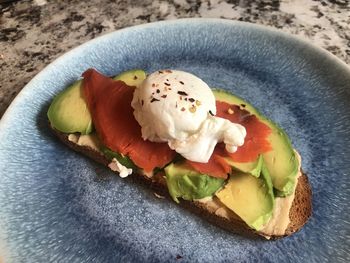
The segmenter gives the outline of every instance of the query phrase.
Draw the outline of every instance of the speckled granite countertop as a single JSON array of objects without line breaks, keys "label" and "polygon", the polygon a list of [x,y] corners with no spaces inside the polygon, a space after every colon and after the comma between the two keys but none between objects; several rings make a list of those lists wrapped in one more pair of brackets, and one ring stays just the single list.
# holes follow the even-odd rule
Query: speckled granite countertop
[{"label": "speckled granite countertop", "polygon": [[77,0],[69,1],[27,0],[0,5],[0,118],[13,99],[29,80],[56,58],[72,48],[86,41],[109,32],[125,27],[154,21],[190,17],[211,17],[245,21],[273,27],[285,32],[304,37],[316,45],[326,49],[350,65],[350,5],[348,0],[323,0],[319,1],[307,0],[232,0],[228,1],[216,0],[173,0],[169,1],[135,0]]}]

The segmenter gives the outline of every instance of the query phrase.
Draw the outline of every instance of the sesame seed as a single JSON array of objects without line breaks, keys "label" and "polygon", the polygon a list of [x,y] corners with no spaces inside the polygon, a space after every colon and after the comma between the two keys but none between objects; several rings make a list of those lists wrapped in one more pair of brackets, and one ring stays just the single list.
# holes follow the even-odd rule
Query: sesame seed
[{"label": "sesame seed", "polygon": [[190,112],[192,113],[196,112],[196,106],[194,105],[192,105],[189,109]]}]

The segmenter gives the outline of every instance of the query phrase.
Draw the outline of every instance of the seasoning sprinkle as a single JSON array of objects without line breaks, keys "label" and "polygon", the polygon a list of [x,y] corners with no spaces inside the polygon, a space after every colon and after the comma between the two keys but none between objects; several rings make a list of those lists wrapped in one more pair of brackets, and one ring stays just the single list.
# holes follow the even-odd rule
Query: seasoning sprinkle
[{"label": "seasoning sprinkle", "polygon": [[133,78],[135,80],[137,80],[138,78],[135,74]]},{"label": "seasoning sprinkle", "polygon": [[228,112],[228,114],[232,115],[234,112],[230,107],[227,112]]},{"label": "seasoning sprinkle", "polygon": [[183,81],[179,81],[180,83],[180,84],[184,85],[184,82]]},{"label": "seasoning sprinkle", "polygon": [[187,101],[187,98],[185,98],[185,101]]},{"label": "seasoning sprinkle", "polygon": [[167,97],[167,95],[163,95],[160,97],[165,98]]},{"label": "seasoning sprinkle", "polygon": [[152,99],[150,102],[152,103],[156,101],[161,101],[159,99],[153,98]]},{"label": "seasoning sprinkle", "polygon": [[155,87],[156,86],[154,82],[152,85],[152,87]]},{"label": "seasoning sprinkle", "polygon": [[141,104],[143,107],[144,103],[144,100],[141,100]]},{"label": "seasoning sprinkle", "polygon": [[172,72],[171,70],[165,70],[165,72],[169,73],[173,73]]},{"label": "seasoning sprinkle", "polygon": [[167,86],[170,86],[170,84],[165,82],[163,83]]},{"label": "seasoning sprinkle", "polygon": [[240,107],[241,105],[244,109],[246,106],[245,104],[240,104]]},{"label": "seasoning sprinkle", "polygon": [[192,105],[189,109],[190,112],[192,113],[196,112],[196,106],[194,105]]},{"label": "seasoning sprinkle", "polygon": [[180,95],[187,96],[189,95],[185,92],[183,91],[180,91],[176,92]]},{"label": "seasoning sprinkle", "polygon": [[160,90],[158,89],[155,91],[158,93],[160,93]]},{"label": "seasoning sprinkle", "polygon": [[195,100],[193,98],[189,98],[188,100],[193,103]]},{"label": "seasoning sprinkle", "polygon": [[182,100],[182,96],[180,96],[180,100]]},{"label": "seasoning sprinkle", "polygon": [[160,70],[158,72],[161,74],[164,72]]},{"label": "seasoning sprinkle", "polygon": [[185,108],[183,107],[182,106],[181,111],[185,111]]},{"label": "seasoning sprinkle", "polygon": [[209,114],[213,116],[215,115],[211,112],[213,111],[209,111]]},{"label": "seasoning sprinkle", "polygon": [[196,100],[196,105],[199,106],[201,105],[201,102],[198,100]]}]

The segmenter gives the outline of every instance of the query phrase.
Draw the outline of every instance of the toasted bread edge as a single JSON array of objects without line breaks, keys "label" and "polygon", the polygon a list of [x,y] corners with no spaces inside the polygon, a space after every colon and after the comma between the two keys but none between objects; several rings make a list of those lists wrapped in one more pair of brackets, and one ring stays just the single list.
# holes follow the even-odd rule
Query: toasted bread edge
[{"label": "toasted bread edge", "polygon": [[[252,229],[236,215],[232,212],[229,218],[221,216],[208,208],[205,203],[181,200],[180,205],[210,222],[226,230],[249,237],[264,237],[273,240],[288,236],[300,230],[306,223],[311,216],[312,212],[312,196],[311,187],[305,173],[301,170],[302,174],[298,179],[298,183],[295,191],[295,195],[289,215],[290,221],[284,235],[267,236]],[[65,144],[75,151],[80,153],[107,167],[110,161],[103,155],[99,152],[87,146],[81,146],[73,142],[68,139],[68,134],[63,133],[55,129],[50,126],[50,127],[58,138]],[[135,181],[138,183],[146,184],[158,193],[171,199],[167,189],[166,182],[163,176],[159,174],[150,178],[144,175],[133,173],[130,179]]]}]

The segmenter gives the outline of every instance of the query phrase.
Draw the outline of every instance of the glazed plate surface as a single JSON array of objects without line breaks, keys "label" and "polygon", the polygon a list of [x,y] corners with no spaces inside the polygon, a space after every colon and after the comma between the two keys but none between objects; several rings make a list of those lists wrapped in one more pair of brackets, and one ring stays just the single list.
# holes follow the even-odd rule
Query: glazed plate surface
[{"label": "glazed plate surface", "polygon": [[[349,216],[350,212],[350,89],[350,69],[343,63],[328,53],[294,37],[249,24],[215,19],[188,19],[166,22],[161,22],[128,28],[100,37],[74,49],[49,65],[28,84],[10,106],[0,123],[0,255],[10,262],[226,262],[230,261],[265,262],[323,262],[327,260],[342,262],[349,258],[350,240]],[[211,86],[226,89],[246,99],[286,130],[294,146],[302,156],[302,167],[309,177],[313,192],[313,214],[311,219],[301,231],[291,237],[272,242],[250,239],[227,232],[180,208],[173,202],[156,198],[151,191],[115,176],[107,169],[72,151],[58,141],[49,130],[46,115],[48,106],[54,95],[78,78],[82,72],[91,67],[111,76],[128,69],[141,68],[149,73],[158,69],[167,68],[184,70],[196,74]]]}]

